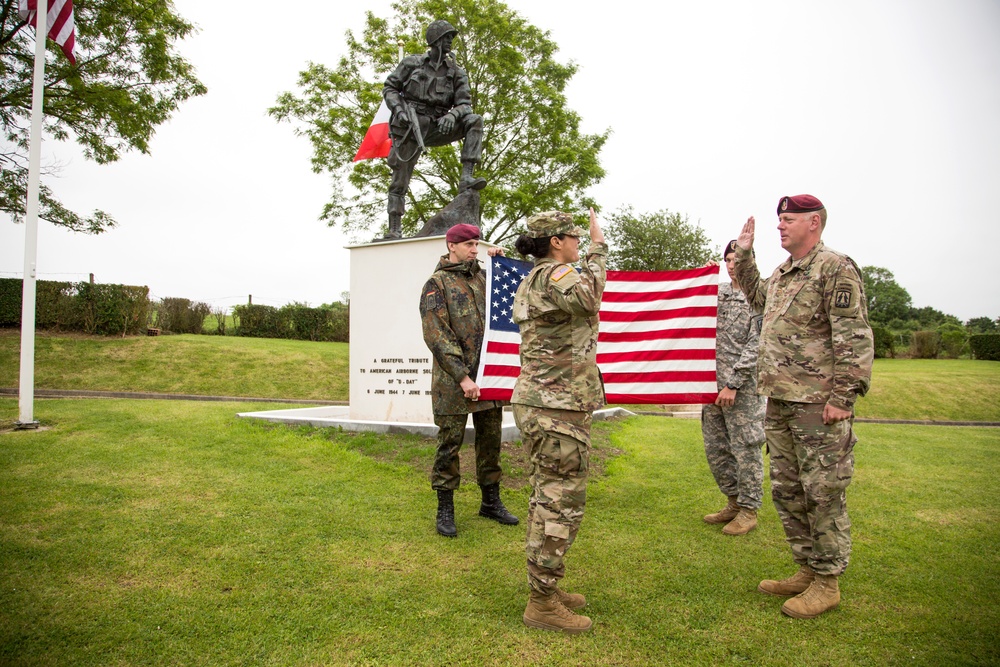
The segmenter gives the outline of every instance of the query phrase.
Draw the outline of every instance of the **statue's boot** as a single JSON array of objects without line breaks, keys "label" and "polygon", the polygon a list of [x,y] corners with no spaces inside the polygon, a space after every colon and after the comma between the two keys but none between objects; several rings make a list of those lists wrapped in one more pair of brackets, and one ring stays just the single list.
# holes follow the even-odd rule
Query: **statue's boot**
[{"label": "statue's boot", "polygon": [[476,163],[471,161],[463,161],[462,173],[460,178],[459,187],[459,192],[463,192],[470,189],[475,190],[480,190],[484,188],[486,184],[486,180],[480,177],[476,177],[472,174]]}]

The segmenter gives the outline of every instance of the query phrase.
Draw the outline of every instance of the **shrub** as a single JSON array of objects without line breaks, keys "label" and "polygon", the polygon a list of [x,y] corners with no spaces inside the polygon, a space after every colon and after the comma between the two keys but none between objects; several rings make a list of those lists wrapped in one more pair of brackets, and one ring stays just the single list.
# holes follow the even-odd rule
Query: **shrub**
[{"label": "shrub", "polygon": [[325,305],[315,308],[299,303],[292,303],[279,309],[269,306],[248,305],[234,306],[233,310],[235,335],[250,337],[288,338],[301,340],[349,342],[349,306],[342,304]]},{"label": "shrub", "polygon": [[79,282],[74,285],[76,292],[74,307],[76,323],[85,333],[103,335],[124,335],[140,333],[144,328],[150,306],[147,287]]},{"label": "shrub", "polygon": [[238,318],[238,323],[235,328],[235,333],[239,336],[265,338],[289,338],[290,328],[283,319],[278,309],[271,306],[249,304],[233,306],[234,317]]},{"label": "shrub", "polygon": [[[45,329],[52,328],[74,328],[74,313],[73,302],[76,292],[71,282],[64,282],[37,280],[36,284],[36,308],[35,323],[37,328]],[[21,279],[0,279],[0,326],[17,326],[21,325],[23,287]]]},{"label": "shrub", "polygon": [[975,359],[986,360],[1000,361],[1000,334],[976,334],[969,337],[969,343],[972,354]]},{"label": "shrub", "polygon": [[321,308],[313,308],[304,304],[294,303],[282,307],[280,311],[283,320],[288,320],[290,327],[290,337],[299,340],[307,340],[314,341],[327,340],[328,310]]},{"label": "shrub", "polygon": [[957,358],[963,353],[967,340],[967,336],[963,327],[946,324],[939,328],[940,340],[940,347],[946,357],[953,358]]},{"label": "shrub", "polygon": [[156,326],[165,331],[176,333],[184,333],[201,334],[204,321],[211,310],[207,303],[193,302],[184,298],[164,298],[158,305],[156,321]]},{"label": "shrub", "polygon": [[211,312],[216,321],[216,326],[215,333],[218,335],[226,335],[226,323],[228,312],[228,308],[222,305]]},{"label": "shrub", "polygon": [[940,335],[935,331],[917,331],[912,334],[912,338],[911,349],[913,358],[928,359],[932,359],[937,357],[940,349]]},{"label": "shrub", "polygon": [[895,349],[894,344],[895,336],[888,328],[881,326],[872,327],[874,339],[874,349],[876,358],[895,357]]}]

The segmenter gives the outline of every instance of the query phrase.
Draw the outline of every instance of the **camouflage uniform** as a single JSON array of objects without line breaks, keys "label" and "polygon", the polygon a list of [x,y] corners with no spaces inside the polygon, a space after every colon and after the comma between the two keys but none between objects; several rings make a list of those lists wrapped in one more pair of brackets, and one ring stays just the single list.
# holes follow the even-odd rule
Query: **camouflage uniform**
[{"label": "camouflage uniform", "polygon": [[797,564],[809,566],[818,575],[840,575],[848,565],[851,550],[850,523],[846,507],[846,489],[853,477],[854,418],[824,426],[822,416],[825,403],[844,410],[853,410],[854,401],[868,391],[873,359],[873,336],[867,320],[867,310],[860,271],[851,258],[826,247],[821,241],[798,261],[790,257],[766,280],[761,280],[749,250],[737,247],[735,274],[753,308],[764,309],[758,361],[758,392],[768,397],[765,430],[771,461],[772,497]]},{"label": "camouflage uniform", "polygon": [[598,314],[605,283],[606,244],[593,243],[579,272],[550,258],[539,259],[514,296],[513,316],[521,331],[521,370],[511,401],[523,442],[530,447],[532,466],[526,549],[529,587],[542,596],[553,595],[564,572],[563,558],[576,537],[584,512],[589,461],[591,412],[604,405],[604,392],[596,362]]},{"label": "camouflage uniform", "polygon": [[437,452],[431,476],[432,488],[436,490],[456,490],[460,484],[459,454],[469,413],[473,415],[478,483],[482,486],[497,484],[501,479],[500,455],[503,402],[495,401],[473,401],[466,399],[459,382],[467,375],[474,380],[478,368],[485,323],[485,275],[476,259],[455,264],[445,255],[440,260],[434,273],[423,288],[420,305],[424,341],[432,354],[432,406],[435,424],[439,427]]},{"label": "camouflage uniform", "polygon": [[762,504],[763,460],[761,449],[764,438],[763,424],[765,399],[756,393],[756,367],[761,317],[753,313],[743,293],[727,283],[719,286],[716,346],[716,368],[719,391],[728,386],[737,390],[734,404],[730,406],[703,405],[701,419],[702,431],[708,464],[721,492],[728,497],[737,497],[737,504],[741,507],[758,510]]}]

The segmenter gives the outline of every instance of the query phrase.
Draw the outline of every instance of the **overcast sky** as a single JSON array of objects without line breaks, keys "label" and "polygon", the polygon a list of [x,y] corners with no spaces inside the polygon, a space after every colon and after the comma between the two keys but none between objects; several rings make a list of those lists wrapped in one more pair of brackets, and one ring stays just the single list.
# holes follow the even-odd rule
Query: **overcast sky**
[{"label": "overcast sky", "polygon": [[[1000,243],[996,202],[1000,183],[1000,3],[995,0],[853,0],[834,2],[764,0],[668,3],[511,0],[507,3],[556,41],[559,59],[580,65],[568,91],[568,104],[582,116],[585,132],[614,131],[601,157],[608,176],[590,191],[607,213],[631,204],[639,213],[667,208],[700,223],[717,247],[734,238],[749,214],[757,217],[757,257],[765,274],[784,259],[775,227],[775,207],[782,194],[812,193],[824,201],[830,214],[824,240],[861,264],[887,267],[919,306],[931,306],[960,317],[1000,316],[1000,298],[992,262]],[[181,106],[171,121],[159,128],[148,155],[130,154],[114,165],[99,166],[85,160],[74,143],[44,142],[42,159],[63,164],[59,178],[45,178],[68,207],[85,212],[100,208],[117,218],[121,226],[95,238],[39,223],[38,278],[52,280],[85,280],[93,272],[98,282],[148,285],[154,297],[183,297],[220,307],[248,301],[278,306],[295,301],[316,305],[337,300],[349,285],[349,237],[317,220],[330,188],[328,176],[311,173],[309,143],[266,115],[279,93],[294,89],[297,76],[310,60],[333,66],[344,51],[344,32],[362,27],[365,9],[387,17],[390,2],[301,0],[302,20],[275,11],[274,2],[245,0],[234,13],[232,3],[173,0],[178,13],[199,26],[200,33],[178,45],[210,92]],[[24,226],[0,221],[0,277],[21,277],[24,264]]]}]

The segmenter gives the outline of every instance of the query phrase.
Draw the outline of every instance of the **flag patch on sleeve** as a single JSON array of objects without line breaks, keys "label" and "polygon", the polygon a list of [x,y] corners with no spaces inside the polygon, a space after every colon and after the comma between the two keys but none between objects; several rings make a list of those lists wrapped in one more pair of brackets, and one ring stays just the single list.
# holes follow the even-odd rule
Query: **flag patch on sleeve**
[{"label": "flag patch on sleeve", "polygon": [[563,265],[554,270],[551,276],[551,281],[558,281],[573,271],[572,267],[567,265]]}]

